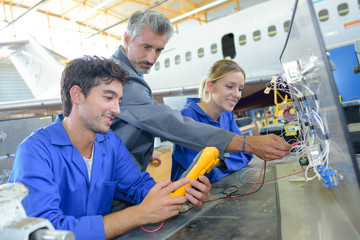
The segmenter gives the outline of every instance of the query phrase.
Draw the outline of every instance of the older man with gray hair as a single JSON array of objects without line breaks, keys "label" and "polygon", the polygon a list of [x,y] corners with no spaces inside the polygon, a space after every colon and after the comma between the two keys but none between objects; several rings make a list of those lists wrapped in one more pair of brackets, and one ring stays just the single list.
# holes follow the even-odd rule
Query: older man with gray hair
[{"label": "older man with gray hair", "polygon": [[263,136],[248,136],[245,143],[245,137],[212,126],[194,121],[190,118],[184,117],[177,111],[172,110],[167,106],[157,103],[153,98],[152,91],[144,79],[143,74],[147,74],[160,55],[166,44],[173,34],[173,27],[169,20],[163,15],[151,10],[146,12],[141,11],[135,12],[130,18],[124,38],[124,45],[119,47],[111,58],[129,72],[130,82],[124,88],[123,99],[120,104],[121,114],[116,117],[111,127],[114,132],[121,137],[140,170],[145,171],[154,150],[154,137],[157,136],[198,152],[207,146],[216,146],[220,153],[220,158],[224,159],[224,152],[240,152],[245,150],[265,160],[280,159],[288,154],[290,147],[282,138],[272,134]]}]

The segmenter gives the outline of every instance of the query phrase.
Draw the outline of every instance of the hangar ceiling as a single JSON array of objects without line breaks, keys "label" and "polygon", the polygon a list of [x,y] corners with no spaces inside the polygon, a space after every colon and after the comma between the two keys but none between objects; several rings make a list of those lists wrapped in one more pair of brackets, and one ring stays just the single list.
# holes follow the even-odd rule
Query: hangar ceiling
[{"label": "hangar ceiling", "polygon": [[[208,22],[207,16],[210,12],[222,9],[226,6],[232,6],[233,11],[238,11],[243,8],[263,1],[265,0],[0,0],[3,9],[0,12],[0,32],[7,28],[10,28],[27,18],[26,22],[32,19],[27,16],[36,12],[46,16],[42,21],[51,29],[54,21],[49,18],[56,18],[79,25],[79,32],[83,32],[88,39],[97,35],[107,36],[119,40],[121,39],[129,16],[136,10],[141,10],[152,9],[165,15],[173,22],[176,31],[178,31],[178,25],[190,20],[197,21],[200,25]],[[197,12],[188,16],[180,17],[193,12]],[[15,11],[15,9],[21,9],[21,11]],[[16,35],[16,29],[12,34]]]}]

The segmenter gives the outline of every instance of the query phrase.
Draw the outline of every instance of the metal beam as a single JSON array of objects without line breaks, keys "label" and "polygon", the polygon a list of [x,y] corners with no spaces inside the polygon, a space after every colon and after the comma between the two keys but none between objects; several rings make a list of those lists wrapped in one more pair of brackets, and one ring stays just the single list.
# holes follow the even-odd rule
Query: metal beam
[{"label": "metal beam", "polygon": [[[127,21],[128,21],[129,17],[127,18],[126,18],[114,24],[110,25],[110,26],[105,28],[101,30],[96,33],[95,33],[85,39],[88,39],[94,36],[104,32],[111,28],[112,28],[118,25]],[[146,9],[145,11],[147,11],[157,7],[164,3],[168,1],[169,0],[165,0],[163,1],[158,3]]]},{"label": "metal beam", "polygon": [[[42,14],[48,15],[53,17],[60,18],[67,21],[71,21],[72,20],[64,16],[53,14],[55,13],[49,13],[39,9],[36,10],[36,11]],[[106,33],[101,34],[103,35],[115,38],[115,39],[119,40],[123,37]],[[77,25],[88,27],[87,25],[81,22],[76,22]],[[27,8],[27,6],[18,5],[17,7],[22,8],[28,9]],[[99,29],[90,27],[90,29],[97,31],[99,31]],[[14,5],[10,5],[10,8],[11,10],[13,6]],[[6,3],[4,4],[9,5],[9,3]],[[12,9],[11,11],[12,14]],[[14,24],[13,26],[15,26]]]},{"label": "metal beam", "polygon": [[16,22],[24,16],[30,12],[37,9],[37,8],[49,0],[42,0],[36,4],[18,17],[9,23],[4,27],[0,30],[1,31],[5,29],[10,26]]},{"label": "metal beam", "polygon": [[[160,10],[176,14],[178,14],[178,12],[165,8],[162,8],[158,6],[162,4],[162,3],[157,4],[153,5],[152,5],[148,3],[142,2],[138,0],[126,0],[132,2],[133,2],[137,4],[144,5],[150,7],[150,9],[155,8],[159,10]],[[166,2],[165,0],[164,2]]]}]

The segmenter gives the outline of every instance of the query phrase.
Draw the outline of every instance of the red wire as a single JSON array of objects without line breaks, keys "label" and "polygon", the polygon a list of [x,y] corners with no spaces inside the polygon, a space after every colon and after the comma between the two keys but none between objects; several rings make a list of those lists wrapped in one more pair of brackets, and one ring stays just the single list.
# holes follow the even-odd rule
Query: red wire
[{"label": "red wire", "polygon": [[268,183],[274,181],[284,178],[294,175],[302,173],[306,171],[307,170],[304,170],[302,171],[290,174],[283,176],[281,176],[281,177],[266,181],[263,183]]},{"label": "red wire", "polygon": [[149,233],[153,233],[161,229],[164,224],[164,220],[159,227],[153,230],[149,230],[145,229],[142,225],[140,226],[142,230]]},{"label": "red wire", "polygon": [[[257,180],[253,186],[247,193],[243,194],[230,196],[230,198],[233,198],[247,195],[248,194],[252,191],[257,184],[259,180],[262,175],[263,170],[265,165],[265,161],[264,161],[262,166],[261,171],[259,175]],[[210,201],[222,199],[223,198],[215,198],[211,199],[206,199],[206,201]]]},{"label": "red wire", "polygon": [[[145,229],[142,225],[140,226],[142,230],[149,233],[153,233],[161,229],[164,224],[164,220],[159,227],[153,230],[149,230]],[[172,185],[172,181],[169,181],[167,185],[168,187],[171,183]]]},{"label": "red wire", "polygon": [[258,178],[253,186],[247,193],[243,194],[230,196],[230,198],[233,198],[243,196],[249,194],[255,187],[258,183],[260,178],[262,175],[264,169],[265,163],[265,162],[264,160],[261,171]]},{"label": "red wire", "polygon": [[293,147],[300,144],[300,142],[296,142],[294,143],[293,143],[289,146]]},{"label": "red wire", "polygon": [[[305,170],[302,171],[290,174],[283,176],[270,180],[263,182],[266,183],[270,183],[270,182],[278,180],[284,178],[294,175],[305,172]],[[257,170],[255,171],[246,178],[247,181],[253,174],[254,174],[258,171],[260,170]],[[279,163],[274,163],[267,166],[270,167]],[[257,182],[254,184],[258,184]],[[263,171],[262,168],[261,171]]]},{"label": "red wire", "polygon": [[[264,168],[265,164],[265,161],[264,161],[259,175],[256,181],[253,185],[252,187],[247,193],[243,194],[230,196],[230,198],[234,198],[244,196],[250,193],[255,187],[258,183],[260,178],[261,178]],[[153,233],[156,232],[161,229],[164,224],[164,220],[159,227],[153,230],[149,230],[145,229],[142,225],[140,226],[142,230],[149,233]],[[303,171],[291,174],[274,179],[264,182],[265,183],[266,183],[277,180],[283,178],[300,173],[305,172],[305,170],[303,170]],[[205,201],[219,200],[218,199],[220,198],[215,198],[211,199],[206,199]],[[247,179],[255,173],[256,171],[250,175]],[[171,182],[168,183],[171,184]],[[274,165],[276,164],[271,164]]]}]

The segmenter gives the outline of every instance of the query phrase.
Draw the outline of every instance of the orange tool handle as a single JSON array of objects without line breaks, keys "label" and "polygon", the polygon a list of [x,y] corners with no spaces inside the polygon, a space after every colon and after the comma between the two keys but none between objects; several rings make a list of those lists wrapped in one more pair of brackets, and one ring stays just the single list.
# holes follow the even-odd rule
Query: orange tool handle
[{"label": "orange tool handle", "polygon": [[[185,173],[187,173],[186,177],[190,179],[195,179],[196,181],[199,177],[199,175],[204,175],[205,173],[209,173],[219,160],[218,158],[219,154],[218,148],[214,147],[206,147],[200,152],[194,160],[191,170],[188,173],[188,169]],[[187,184],[179,188],[170,194],[171,197],[184,196],[185,194],[185,189],[186,185],[192,187],[190,183]]]}]

